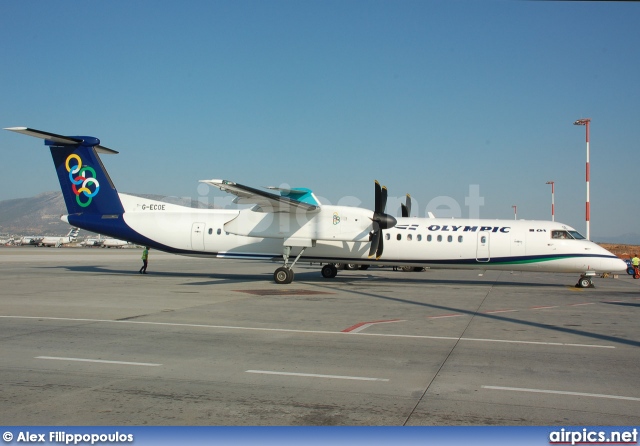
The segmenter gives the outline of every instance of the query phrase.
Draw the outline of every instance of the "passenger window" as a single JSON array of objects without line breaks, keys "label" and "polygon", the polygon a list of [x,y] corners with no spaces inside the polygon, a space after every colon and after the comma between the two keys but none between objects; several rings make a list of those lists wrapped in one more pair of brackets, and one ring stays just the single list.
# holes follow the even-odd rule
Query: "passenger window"
[{"label": "passenger window", "polygon": [[397,234],[397,240],[400,241],[402,237],[401,234]]},{"label": "passenger window", "polygon": [[442,235],[438,235],[437,237],[437,241],[440,242],[442,241]]},{"label": "passenger window", "polygon": [[213,231],[213,229],[211,228],[208,229],[208,234],[211,235],[212,235]]},{"label": "passenger window", "polygon": [[432,236],[433,235],[429,234],[427,236],[427,241],[430,242],[432,241]]},{"label": "passenger window", "polygon": [[452,242],[453,240],[453,238],[450,234],[447,239],[449,241],[447,242]]},{"label": "passenger window", "polygon": [[411,241],[412,240],[412,236],[413,235],[409,234],[407,236],[407,241]]},{"label": "passenger window", "polygon": [[422,236],[423,235],[419,234],[417,236],[417,241],[421,241],[422,240]]},{"label": "passenger window", "polygon": [[484,244],[487,242],[487,238],[486,236],[482,236],[481,239],[481,243]]},{"label": "passenger window", "polygon": [[460,242],[460,244],[463,240],[463,236],[458,236],[458,242]]},{"label": "passenger window", "polygon": [[217,230],[217,235],[221,235],[221,230],[219,227]]},{"label": "passenger window", "polygon": [[386,233],[388,234],[385,234],[385,238],[386,240],[390,240],[390,234]]}]

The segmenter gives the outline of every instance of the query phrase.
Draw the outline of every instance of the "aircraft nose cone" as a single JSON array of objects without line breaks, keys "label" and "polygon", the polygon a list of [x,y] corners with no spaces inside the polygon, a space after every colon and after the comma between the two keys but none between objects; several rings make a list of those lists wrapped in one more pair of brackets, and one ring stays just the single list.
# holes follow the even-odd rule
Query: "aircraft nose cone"
[{"label": "aircraft nose cone", "polygon": [[622,260],[618,258],[608,258],[606,259],[602,259],[600,269],[603,272],[621,272],[627,270],[627,263]]}]

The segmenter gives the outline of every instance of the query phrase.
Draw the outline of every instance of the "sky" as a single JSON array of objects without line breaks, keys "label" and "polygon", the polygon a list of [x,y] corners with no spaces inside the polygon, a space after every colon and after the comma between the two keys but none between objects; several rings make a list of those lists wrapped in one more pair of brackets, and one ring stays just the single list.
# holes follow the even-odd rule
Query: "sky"
[{"label": "sky", "polygon": [[[119,153],[102,158],[119,192],[189,197],[224,206],[233,198],[197,182],[203,179],[224,179],[255,187],[286,186],[311,188],[323,203],[373,207],[375,179],[389,188],[388,212],[397,215],[407,192],[414,198],[412,215],[551,220],[551,188],[546,182],[555,181],[555,218],[585,234],[586,127],[572,125],[579,118],[590,118],[590,164],[591,239],[639,232],[640,199],[637,193],[640,107],[640,2],[576,2],[495,0],[339,0],[128,1],[4,0],[0,4],[0,127],[25,126],[58,134],[94,136]],[[0,200],[24,198],[60,188],[44,141],[0,130]]]}]

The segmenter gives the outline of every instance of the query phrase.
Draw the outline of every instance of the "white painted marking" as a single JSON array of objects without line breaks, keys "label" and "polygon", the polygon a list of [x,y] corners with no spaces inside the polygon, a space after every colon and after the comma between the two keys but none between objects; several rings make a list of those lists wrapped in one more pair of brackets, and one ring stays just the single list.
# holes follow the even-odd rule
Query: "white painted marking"
[{"label": "white painted marking", "polygon": [[501,310],[487,311],[483,313],[486,314],[492,314],[501,313],[516,312],[520,310],[516,310],[514,309],[512,310]]},{"label": "white painted marking", "polygon": [[461,314],[451,314],[451,315],[433,316],[428,316],[427,319],[432,319],[449,318],[464,316]]},{"label": "white painted marking", "polygon": [[115,364],[124,365],[147,366],[161,366],[162,364],[149,363],[129,362],[118,361],[100,360],[89,359],[79,358],[55,357],[45,356],[39,356],[34,358],[37,359],[59,360],[64,361],[72,361],[85,362],[100,363]]},{"label": "white painted marking", "polygon": [[247,370],[246,373],[264,374],[273,375],[295,376],[300,377],[311,377],[318,378],[339,379],[350,380],[373,381],[379,381],[388,382],[390,379],[362,377],[350,376],[332,375],[314,374],[298,373],[284,372],[268,371],[256,370]]},{"label": "white painted marking", "polygon": [[529,309],[533,310],[548,309],[554,308],[558,308],[558,306],[541,306],[537,307],[532,307]]},{"label": "white painted marking", "polygon": [[572,304],[568,306],[580,306],[593,305],[596,303],[578,303],[576,304]]},{"label": "white painted marking", "polygon": [[355,329],[350,331],[350,333],[357,333],[362,331],[372,326],[374,324],[369,323],[367,324],[365,324]]},{"label": "white painted marking", "polygon": [[400,322],[406,322],[406,320],[386,320],[382,321],[376,321],[365,323],[360,326],[354,325],[358,328],[342,330],[342,332],[349,333],[357,333],[362,331],[374,325],[379,324],[391,323]]},{"label": "white painted marking", "polygon": [[580,392],[560,391],[548,390],[540,389],[518,388],[509,387],[493,386],[481,386],[482,388],[496,390],[501,390],[538,393],[555,394],[563,395],[580,396],[599,398],[603,398],[623,400],[636,401],[640,401],[640,398],[613,395],[601,394],[584,393]]},{"label": "white painted marking", "polygon": [[21,319],[52,320],[78,322],[148,325],[172,327],[187,327],[212,329],[237,330],[288,333],[315,334],[337,335],[348,336],[365,336],[414,339],[447,340],[458,341],[491,342],[516,344],[535,345],[568,346],[576,347],[599,348],[606,348],[615,349],[616,347],[612,345],[601,345],[547,342],[507,340],[501,339],[488,339],[435,336],[415,335],[389,334],[363,333],[347,333],[331,331],[321,331],[290,329],[250,327],[227,326],[196,324],[175,323],[123,320],[112,320],[77,318],[45,317],[23,316],[4,316],[0,315],[0,318],[11,319]]}]

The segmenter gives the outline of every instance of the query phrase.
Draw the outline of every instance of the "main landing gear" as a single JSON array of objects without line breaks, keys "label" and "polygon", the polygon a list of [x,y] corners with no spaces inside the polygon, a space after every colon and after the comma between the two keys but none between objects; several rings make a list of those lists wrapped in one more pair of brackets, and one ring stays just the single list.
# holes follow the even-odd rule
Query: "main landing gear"
[{"label": "main landing gear", "polygon": [[321,272],[322,276],[325,278],[334,278],[336,277],[338,272],[338,268],[333,264],[327,264],[322,267]]},{"label": "main landing gear", "polygon": [[275,283],[280,284],[289,284],[293,281],[294,277],[293,267],[299,259],[307,247],[302,247],[301,251],[294,260],[292,264],[288,265],[289,256],[291,251],[291,246],[284,246],[283,253],[284,265],[276,269],[274,273],[274,279]]}]

